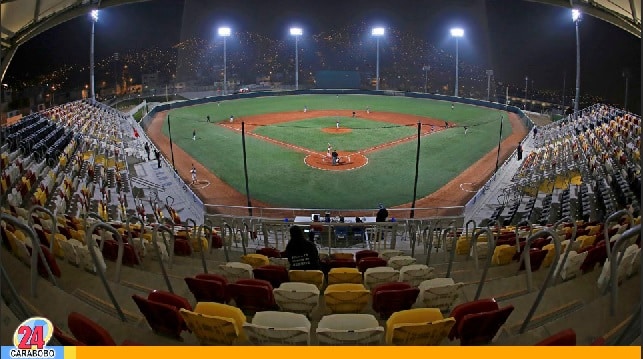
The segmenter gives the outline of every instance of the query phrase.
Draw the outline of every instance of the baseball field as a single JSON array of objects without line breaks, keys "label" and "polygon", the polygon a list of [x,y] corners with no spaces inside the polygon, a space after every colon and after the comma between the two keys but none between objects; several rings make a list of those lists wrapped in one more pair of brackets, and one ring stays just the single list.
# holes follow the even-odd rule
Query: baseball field
[{"label": "baseball field", "polygon": [[[391,207],[409,205],[413,200],[418,134],[420,140],[416,206],[462,206],[491,174],[495,166],[501,122],[503,122],[501,160],[509,155],[527,132],[517,116],[502,111],[467,105],[434,100],[389,96],[365,95],[294,95],[229,100],[182,108],[158,113],[148,128],[148,134],[169,160],[171,156],[169,145],[170,129],[176,169],[189,184],[191,164],[197,169],[198,182],[191,187],[205,203],[242,206],[247,205],[242,136],[242,122],[244,126],[248,188],[253,206],[274,207],[357,209],[375,207],[379,202]],[[339,162],[334,166],[328,154],[329,146],[339,154]]]}]

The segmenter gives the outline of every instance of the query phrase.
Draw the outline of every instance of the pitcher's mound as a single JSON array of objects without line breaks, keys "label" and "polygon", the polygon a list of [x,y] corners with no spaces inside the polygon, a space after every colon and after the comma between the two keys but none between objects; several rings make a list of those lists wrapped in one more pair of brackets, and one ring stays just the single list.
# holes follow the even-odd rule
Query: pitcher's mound
[{"label": "pitcher's mound", "polygon": [[348,128],[340,127],[341,128],[331,127],[326,127],[328,128],[323,128],[322,131],[326,133],[337,134],[341,134],[348,133],[352,132],[352,129]]},{"label": "pitcher's mound", "polygon": [[342,152],[338,152],[339,156],[339,163],[335,165],[332,164],[332,158],[325,153],[317,153],[306,156],[304,161],[309,166],[317,169],[335,171],[353,170],[365,166],[368,162],[368,158],[363,155],[358,153]]}]

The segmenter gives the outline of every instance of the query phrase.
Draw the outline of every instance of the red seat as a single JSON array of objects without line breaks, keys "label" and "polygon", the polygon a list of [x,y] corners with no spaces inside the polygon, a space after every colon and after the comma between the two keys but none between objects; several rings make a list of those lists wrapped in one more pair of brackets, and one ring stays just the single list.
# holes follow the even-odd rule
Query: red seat
[{"label": "red seat", "polygon": [[278,249],[265,247],[267,248],[265,248],[257,249],[255,253],[260,254],[267,256],[265,257],[274,258],[281,258],[281,253]]},{"label": "red seat", "polygon": [[67,335],[62,332],[58,327],[54,327],[54,331],[53,335],[59,343],[63,346],[84,346],[85,344],[79,341],[74,338]]},{"label": "red seat", "polygon": [[[546,256],[548,252],[547,250],[533,249],[531,249],[529,254],[530,258],[530,264],[531,270],[532,272],[537,271],[540,267]],[[524,261],[523,261],[520,266],[519,270],[525,270],[525,265]]]},{"label": "red seat", "polygon": [[[49,248],[41,244],[40,247],[45,259],[51,270],[52,274],[56,277],[61,278],[61,271],[56,261],[54,256],[50,252]],[[40,276],[46,279],[49,279],[48,273],[44,265],[40,256],[38,256],[38,264],[37,269]],[[31,247],[27,246],[26,247],[30,255],[32,252]]]},{"label": "red seat", "polygon": [[583,273],[586,273],[593,270],[598,263],[604,263],[607,258],[607,251],[606,247],[605,242],[601,242],[595,246],[590,248],[587,255],[580,268]]},{"label": "red seat", "polygon": [[359,271],[363,273],[369,268],[381,267],[385,267],[387,266],[387,262],[385,259],[377,257],[366,257],[358,261],[358,265],[357,266]]},{"label": "red seat", "polygon": [[457,325],[459,326],[458,330],[460,335],[460,344],[464,346],[479,345],[485,345],[490,343],[514,309],[513,305],[509,305],[501,309],[473,314],[467,314]]},{"label": "red seat", "polygon": [[570,328],[557,333],[535,344],[535,346],[576,346],[576,334],[574,330]]},{"label": "red seat", "polygon": [[261,311],[278,310],[273,294],[273,288],[269,281],[255,279],[241,279],[234,283],[228,284],[227,288],[231,298],[233,299],[237,307],[248,313],[252,313]]},{"label": "red seat", "polygon": [[222,239],[219,234],[213,233],[212,236],[212,248],[218,249],[223,247],[223,243]]},{"label": "red seat", "polygon": [[229,300],[229,296],[227,290],[227,279],[222,276],[214,274],[199,274],[195,278],[187,277],[184,279],[189,289],[194,296],[197,302],[208,302],[227,303]]},{"label": "red seat", "polygon": [[76,339],[88,346],[114,346],[116,343],[108,332],[102,327],[88,318],[81,314],[76,312],[71,312],[68,317],[68,327]]},{"label": "red seat", "polygon": [[470,302],[460,304],[453,309],[450,315],[452,317],[456,320],[456,324],[452,328],[448,336],[450,340],[459,339],[460,337],[459,329],[459,325],[462,320],[466,315],[497,310],[499,308],[498,304],[494,298],[487,299],[482,299]]},{"label": "red seat", "polygon": [[46,233],[50,233],[48,231],[46,232],[43,230],[37,227],[32,227],[35,231],[38,237],[39,237],[40,243],[47,246],[48,248],[50,245],[49,240]]},{"label": "red seat", "polygon": [[359,263],[361,259],[373,257],[379,257],[379,253],[377,251],[369,250],[362,250],[355,253],[355,260],[358,264]]},{"label": "red seat", "polygon": [[254,278],[269,281],[273,288],[277,288],[283,283],[289,281],[289,272],[285,267],[276,265],[266,265],[253,269]]},{"label": "red seat", "polygon": [[356,264],[355,260],[349,259],[331,259],[329,263],[329,269],[336,268],[356,268]]},{"label": "red seat", "polygon": [[159,291],[154,291],[149,294],[147,299],[134,294],[132,297],[141,312],[145,317],[149,325],[155,333],[169,336],[177,339],[181,339],[181,332],[188,329],[182,317],[179,313],[180,309],[192,310],[192,308],[186,299],[169,292]]},{"label": "red seat", "polygon": [[407,283],[397,282],[392,283],[385,283],[379,285],[372,290],[372,295],[373,299],[372,303],[372,307],[374,311],[379,313],[382,319],[386,319],[395,312],[410,309],[415,302],[420,291],[417,287],[414,287]]},{"label": "red seat", "polygon": [[174,249],[174,254],[180,256],[190,256],[192,253],[192,249],[188,240],[186,239],[177,239],[175,240]]}]

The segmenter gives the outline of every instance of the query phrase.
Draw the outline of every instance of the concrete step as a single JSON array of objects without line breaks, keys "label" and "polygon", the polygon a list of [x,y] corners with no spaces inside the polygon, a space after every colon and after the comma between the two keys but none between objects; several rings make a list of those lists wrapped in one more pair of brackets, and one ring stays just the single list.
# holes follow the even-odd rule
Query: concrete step
[{"label": "concrete step", "polygon": [[16,329],[17,329],[21,322],[9,308],[2,299],[0,301],[0,345],[5,346],[13,346],[13,335]]}]

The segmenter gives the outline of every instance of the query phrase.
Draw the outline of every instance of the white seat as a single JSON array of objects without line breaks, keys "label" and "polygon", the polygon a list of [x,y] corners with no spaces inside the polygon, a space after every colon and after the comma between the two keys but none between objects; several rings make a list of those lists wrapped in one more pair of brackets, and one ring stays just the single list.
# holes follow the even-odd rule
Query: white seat
[{"label": "white seat", "polygon": [[627,276],[630,277],[638,273],[640,268],[640,261],[641,257],[640,255],[641,249],[637,247],[635,255],[633,256],[632,261],[627,272]]},{"label": "white seat", "polygon": [[269,259],[269,263],[272,265],[276,265],[285,267],[287,269],[291,268],[290,267],[290,265],[288,261],[288,258],[278,258],[270,257]]},{"label": "white seat", "polygon": [[[97,269],[95,265],[89,252],[89,248],[85,245],[81,245],[79,246],[75,246],[76,253],[77,253],[80,259],[81,265],[84,269],[92,273],[96,273]],[[106,265],[103,257],[99,247],[96,244],[95,249],[95,253],[99,263],[99,265],[103,272],[106,270]]]},{"label": "white seat", "polygon": [[[640,250],[636,244],[633,244],[625,249],[624,253],[620,262],[618,262],[617,271],[617,283],[620,284],[626,278],[628,271],[631,271],[631,266],[635,256],[639,254]],[[607,289],[611,277],[610,260],[608,257],[603,266],[602,271],[597,281],[599,289],[602,291]],[[617,257],[621,256],[617,253]]]},{"label": "white seat", "polygon": [[145,245],[145,239],[143,238],[135,237],[137,238],[132,238],[130,241],[131,243],[138,252],[141,257],[146,257],[147,255],[147,249]]},{"label": "white seat", "polygon": [[417,259],[413,257],[409,256],[393,256],[395,257],[391,257],[388,261],[388,266],[393,268],[399,271],[402,267],[416,263]]},{"label": "white seat", "polygon": [[273,293],[276,303],[282,310],[297,313],[308,315],[319,305],[320,292],[316,285],[308,283],[294,282],[286,282],[281,284],[279,288],[273,289]]},{"label": "white seat", "polygon": [[79,246],[83,244],[74,239],[63,240],[59,240],[55,239],[59,244],[66,260],[70,263],[77,266],[81,266],[81,261],[80,257],[77,253],[74,245],[72,241],[78,242]]},{"label": "white seat", "polygon": [[564,255],[561,255],[559,260],[556,271],[560,270],[560,276],[563,280],[567,280],[575,277],[581,275],[581,266],[587,256],[588,252],[587,251],[580,254],[573,250],[571,250],[565,263],[561,271],[560,269],[560,265],[563,259]]},{"label": "white seat", "polygon": [[407,283],[417,288],[421,282],[431,279],[434,277],[433,273],[434,269],[433,267],[429,267],[423,264],[413,264],[402,267],[400,270],[399,281]]},{"label": "white seat", "polygon": [[351,345],[377,345],[381,343],[384,335],[384,328],[380,326],[375,316],[368,314],[333,314],[322,317],[316,330],[317,337],[320,345]]},{"label": "white seat", "polygon": [[460,290],[464,283],[460,282],[456,284],[452,278],[436,278],[424,281],[417,287],[421,290],[417,300],[416,305],[420,307],[433,308],[437,308],[444,312],[448,311],[458,299]]},{"label": "white seat", "polygon": [[403,254],[403,252],[399,250],[383,250],[379,252],[379,257],[380,257],[388,261],[390,259],[393,257],[398,256],[402,256]]},{"label": "white seat", "polygon": [[253,278],[253,269],[251,265],[239,262],[230,262],[220,265],[219,267],[221,274],[227,278],[229,282],[233,283],[240,279]]},{"label": "white seat", "polygon": [[[169,256],[167,247],[164,241],[162,240],[157,240],[157,243],[160,254],[163,261],[166,262],[169,260]],[[156,250],[153,243],[149,242],[146,240],[143,241],[145,248],[146,246],[145,253],[149,252],[152,259],[159,260]]]},{"label": "white seat", "polygon": [[247,335],[250,342],[255,345],[310,345],[310,333],[311,323],[304,315],[295,313],[271,311],[263,311],[255,314],[251,323],[244,323],[243,327]]},{"label": "white seat", "polygon": [[394,282],[398,281],[399,277],[399,271],[391,267],[375,267],[373,268],[368,268],[364,273],[364,286],[369,289],[373,288],[380,284],[385,283]]}]

